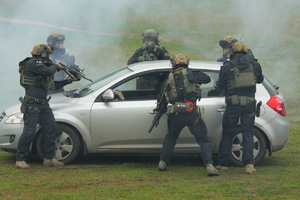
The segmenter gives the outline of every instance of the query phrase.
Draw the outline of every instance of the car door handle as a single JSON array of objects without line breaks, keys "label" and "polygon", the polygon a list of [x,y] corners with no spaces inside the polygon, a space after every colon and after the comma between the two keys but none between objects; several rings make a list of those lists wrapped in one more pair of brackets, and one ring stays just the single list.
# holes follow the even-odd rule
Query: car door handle
[{"label": "car door handle", "polygon": [[221,108],[216,110],[219,112],[225,112],[225,108]]}]

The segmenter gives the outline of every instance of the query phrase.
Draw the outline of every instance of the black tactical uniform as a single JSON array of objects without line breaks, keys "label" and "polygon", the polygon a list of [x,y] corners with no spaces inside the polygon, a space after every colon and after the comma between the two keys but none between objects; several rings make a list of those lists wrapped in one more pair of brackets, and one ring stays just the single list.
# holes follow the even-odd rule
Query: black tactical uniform
[{"label": "black tactical uniform", "polygon": [[[164,171],[172,156],[173,151],[180,133],[184,127],[188,126],[189,130],[194,136],[201,149],[202,159],[205,166],[210,165],[212,168],[213,172],[209,171],[209,175],[212,176],[218,175],[218,173],[212,166],[213,162],[212,158],[211,145],[210,141],[207,135],[207,130],[206,125],[200,115],[196,101],[201,98],[201,94],[200,85],[208,83],[211,81],[210,77],[199,70],[193,71],[187,68],[188,67],[188,60],[182,62],[187,64],[176,66],[173,74],[170,74],[168,78],[162,87],[162,90],[158,97],[158,102],[162,102],[161,99],[165,97],[166,103],[158,108],[164,110],[168,103],[170,104],[165,112],[168,116],[168,132],[165,137],[163,143],[159,166],[159,171]],[[180,58],[178,63],[188,57],[181,54],[177,54],[172,60]],[[172,61],[174,66],[175,62]]]},{"label": "black tactical uniform", "polygon": [[127,65],[135,63],[137,63],[140,56],[143,56],[145,61],[160,60],[169,60],[170,58],[169,54],[165,47],[162,46],[158,44],[156,44],[151,52],[151,50],[146,51],[146,44],[145,46],[140,48],[136,50],[134,54],[128,61]]},{"label": "black tactical uniform", "polygon": [[[24,70],[25,84],[23,81],[23,85],[25,89],[25,96],[24,98],[27,103],[27,108],[24,114],[24,129],[19,141],[17,150],[16,161],[25,161],[31,144],[35,137],[36,129],[37,124],[40,124],[43,130],[45,136],[44,143],[44,157],[47,159],[51,159],[54,157],[55,145],[55,140],[58,135],[58,127],[55,121],[51,108],[49,107],[48,100],[46,99],[48,90],[45,83],[50,80],[59,67],[60,66],[56,64],[52,64],[49,66],[45,65],[45,60],[37,56],[33,56],[35,57],[25,59],[26,64]],[[65,80],[60,82],[54,82],[54,89],[56,89],[72,82],[68,80]]]},{"label": "black tactical uniform", "polygon": [[[81,70],[78,65],[75,64],[75,56],[69,54],[68,50],[67,49],[63,47],[64,39],[65,41],[65,36],[58,32],[51,32],[47,38],[47,43],[53,50],[51,56],[50,54],[50,58],[54,64],[55,63],[61,62],[69,68],[74,70],[81,71]],[[68,76],[66,72],[62,70],[58,71],[54,74],[54,81],[62,81],[67,80]],[[54,91],[48,91],[48,94],[51,94],[64,91],[63,87],[60,87],[60,88]],[[57,42],[61,42],[62,44],[60,48],[59,49],[56,45]]]},{"label": "black tactical uniform", "polygon": [[163,60],[168,60],[170,59],[169,52],[162,46],[158,44],[159,42],[158,37],[159,39],[159,33],[157,32],[153,29],[148,29],[143,34],[142,33],[144,46],[136,50],[133,56],[128,60],[127,65],[133,64],[134,63],[146,61]]},{"label": "black tactical uniform", "polygon": [[[239,119],[241,119],[241,123],[243,139],[243,150],[242,161],[244,165],[253,164],[253,150],[254,146],[253,135],[253,129],[254,125],[256,104],[255,99],[256,83],[262,83],[263,81],[262,69],[256,59],[245,51],[233,52],[233,54],[230,61],[224,63],[220,70],[219,79],[217,82],[217,87],[221,89],[225,90],[225,96],[227,104],[223,118],[222,127],[223,125],[222,137],[220,145],[218,161],[219,161],[219,166],[223,166],[225,167],[229,165],[229,156],[232,149],[232,142]],[[248,70],[247,77],[244,77],[242,82],[246,85],[243,86],[234,82],[239,82],[235,77],[239,72],[239,76],[242,76],[242,72]],[[236,42],[233,46],[238,46],[241,42]],[[252,65],[253,70],[250,69]]]}]

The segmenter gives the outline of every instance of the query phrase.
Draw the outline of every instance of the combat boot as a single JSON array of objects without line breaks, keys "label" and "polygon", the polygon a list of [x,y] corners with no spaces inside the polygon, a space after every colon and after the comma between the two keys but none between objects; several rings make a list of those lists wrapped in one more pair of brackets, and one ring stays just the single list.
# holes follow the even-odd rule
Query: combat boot
[{"label": "combat boot", "polygon": [[24,161],[16,161],[16,167],[20,169],[28,169],[31,167]]},{"label": "combat boot", "polygon": [[219,173],[217,169],[211,164],[207,164],[206,167],[208,174],[208,176],[219,176]]},{"label": "combat boot", "polygon": [[245,166],[247,167],[246,168],[245,173],[248,174],[256,173],[256,169],[255,169],[253,164],[249,164]]},{"label": "combat boot", "polygon": [[164,171],[168,168],[167,167],[166,163],[162,160],[159,162],[158,169],[160,171]]},{"label": "combat boot", "polygon": [[221,166],[220,165],[216,166],[216,169],[219,170],[224,171],[228,171],[229,170],[228,167],[224,166]]},{"label": "combat boot", "polygon": [[46,166],[56,166],[54,167],[59,166],[64,166],[64,163],[60,162],[55,158],[49,159],[44,158],[44,160],[43,165]]}]

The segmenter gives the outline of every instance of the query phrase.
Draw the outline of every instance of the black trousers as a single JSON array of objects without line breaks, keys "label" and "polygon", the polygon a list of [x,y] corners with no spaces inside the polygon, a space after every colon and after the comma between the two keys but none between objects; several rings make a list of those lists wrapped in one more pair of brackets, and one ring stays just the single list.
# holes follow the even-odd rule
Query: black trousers
[{"label": "black trousers", "polygon": [[232,141],[234,136],[235,130],[238,124],[239,119],[241,119],[242,135],[243,152],[242,157],[242,161],[244,165],[253,164],[253,152],[254,144],[253,135],[253,131],[255,116],[255,103],[248,103],[246,106],[227,104],[223,118],[222,123],[223,128],[222,133],[222,137],[220,145],[218,160],[220,166],[229,166],[229,158],[232,148]]},{"label": "black trousers", "polygon": [[36,108],[40,111],[33,109],[27,109],[23,117],[24,121],[24,125],[23,132],[19,140],[17,151],[16,160],[19,161],[25,161],[29,151],[30,146],[35,137],[36,133],[36,127],[39,122],[43,130],[44,134],[43,148],[44,152],[44,157],[51,160],[54,156],[56,145],[55,140],[58,136],[59,132],[57,124],[56,124],[52,110],[49,106],[44,104],[32,103],[31,106]]},{"label": "black trousers", "polygon": [[177,115],[173,114],[168,116],[168,132],[165,137],[163,142],[162,151],[160,159],[168,163],[170,162],[176,142],[178,138],[180,133],[185,126],[188,126],[189,130],[194,136],[197,142],[201,148],[201,152],[202,158],[204,165],[209,164],[213,164],[211,148],[211,144],[209,139],[207,135],[207,130],[205,122],[201,120],[196,121],[198,117],[198,112],[196,108],[189,113],[182,113]]}]

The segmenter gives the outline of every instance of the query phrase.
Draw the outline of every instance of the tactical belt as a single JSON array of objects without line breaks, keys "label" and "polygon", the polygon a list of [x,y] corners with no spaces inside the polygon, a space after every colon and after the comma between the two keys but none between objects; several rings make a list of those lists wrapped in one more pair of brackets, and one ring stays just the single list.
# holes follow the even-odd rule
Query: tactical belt
[{"label": "tactical belt", "polygon": [[34,97],[28,96],[30,95],[25,95],[25,98],[23,98],[27,101],[31,101],[41,104],[48,104],[48,100],[46,99],[39,99]]},{"label": "tactical belt", "polygon": [[168,115],[172,114],[176,114],[177,115],[179,113],[188,113],[192,111],[194,109],[198,107],[192,102],[176,102],[175,104],[168,106],[166,114]]},{"label": "tactical belt", "polygon": [[231,95],[233,96],[228,96],[225,100],[225,102],[226,104],[231,103],[233,105],[238,105],[245,106],[249,103],[253,102],[256,100],[252,97],[242,96],[235,95]]}]

